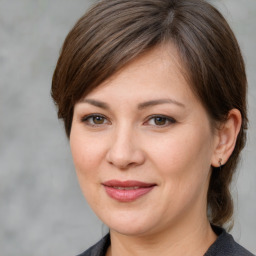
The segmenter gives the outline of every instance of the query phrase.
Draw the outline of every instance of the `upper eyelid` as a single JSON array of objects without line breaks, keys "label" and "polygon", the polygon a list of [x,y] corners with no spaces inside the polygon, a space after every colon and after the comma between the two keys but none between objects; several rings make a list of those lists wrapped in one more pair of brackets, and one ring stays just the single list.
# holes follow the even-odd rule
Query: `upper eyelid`
[{"label": "upper eyelid", "polygon": [[168,119],[166,120],[171,120],[177,122],[175,118],[165,115],[157,114],[153,114],[155,115],[151,115],[146,118],[145,121],[150,120],[150,119],[160,117]]},{"label": "upper eyelid", "polygon": [[81,120],[83,122],[87,121],[89,118],[97,117],[101,117],[105,119],[109,122],[111,122],[105,115],[101,114],[93,113],[94,114],[89,114],[82,117]]},{"label": "upper eyelid", "polygon": [[[154,114],[149,116],[148,116],[144,119],[143,124],[154,118],[160,117],[162,118],[166,118],[167,120],[167,121],[175,123],[176,121],[177,123],[177,120],[170,116],[169,116],[162,114]],[[97,116],[101,117],[105,119],[109,122],[111,123],[111,120],[103,114],[97,113],[94,113],[86,115],[81,118],[81,121],[84,122],[90,118],[97,117]]]},{"label": "upper eyelid", "polygon": [[93,114],[89,114],[82,116],[81,120],[82,119],[87,119],[91,117],[96,117],[97,116],[102,117],[106,119],[108,119],[105,115],[97,113],[91,113]]},{"label": "upper eyelid", "polygon": [[[151,127],[159,129],[168,127],[175,124],[176,123],[177,123],[176,119],[173,118],[169,116],[156,114],[157,115],[152,115],[147,118],[143,123],[143,125],[147,126],[151,126]],[[166,123],[162,125],[152,124],[150,124],[150,121],[155,118],[157,118],[158,117],[164,118],[166,119]]]}]

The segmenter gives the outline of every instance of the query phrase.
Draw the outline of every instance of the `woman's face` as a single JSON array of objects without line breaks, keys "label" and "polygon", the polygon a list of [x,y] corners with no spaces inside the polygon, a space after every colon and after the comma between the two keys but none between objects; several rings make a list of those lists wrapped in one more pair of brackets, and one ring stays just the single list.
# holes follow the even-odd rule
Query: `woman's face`
[{"label": "woman's face", "polygon": [[70,140],[71,149],[78,178],[83,194],[94,211],[103,222],[112,230],[123,234],[134,235],[150,234],[187,224],[192,221],[206,219],[206,205],[208,184],[211,170],[211,162],[213,158],[217,140],[210,126],[210,121],[204,108],[191,91],[181,72],[181,65],[176,51],[174,47],[163,48],[159,47],[138,58],[95,89],[75,105]]}]

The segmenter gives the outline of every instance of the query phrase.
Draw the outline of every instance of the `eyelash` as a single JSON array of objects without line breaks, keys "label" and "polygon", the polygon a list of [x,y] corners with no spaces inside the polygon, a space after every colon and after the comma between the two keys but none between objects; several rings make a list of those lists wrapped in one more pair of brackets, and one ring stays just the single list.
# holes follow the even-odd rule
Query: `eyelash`
[{"label": "eyelash", "polygon": [[[98,127],[106,124],[105,121],[108,121],[109,122],[107,118],[103,115],[99,114],[92,114],[88,115],[84,117],[83,117],[81,121],[89,125],[90,126],[94,127]],[[94,118],[99,118],[97,117],[104,119],[104,123],[101,124],[97,124],[93,123],[93,117]],[[92,122],[90,122],[90,118],[91,120]]]},{"label": "eyelash", "polygon": [[146,124],[150,122],[148,121],[154,120],[154,124],[155,123],[157,118],[162,118],[165,122],[165,124],[161,125],[156,125],[158,124],[151,125],[153,126],[157,126],[155,127],[161,128],[166,127],[172,124],[175,124],[177,121],[173,118],[168,116],[162,115],[153,115],[149,116],[144,124]]},{"label": "eyelash", "polygon": [[[160,128],[162,128],[168,126],[177,122],[174,118],[168,116],[162,115],[150,115],[143,124],[145,125],[154,126]],[[83,117],[81,121],[93,127],[98,127],[106,124],[111,123],[104,115],[98,114],[91,114],[84,117]],[[158,118],[162,118],[165,123],[162,125],[157,125],[156,123],[156,119]],[[93,117],[94,118],[101,118],[101,121],[103,118],[103,123],[98,124],[94,123]],[[153,119],[155,124],[149,124],[149,122]]]}]

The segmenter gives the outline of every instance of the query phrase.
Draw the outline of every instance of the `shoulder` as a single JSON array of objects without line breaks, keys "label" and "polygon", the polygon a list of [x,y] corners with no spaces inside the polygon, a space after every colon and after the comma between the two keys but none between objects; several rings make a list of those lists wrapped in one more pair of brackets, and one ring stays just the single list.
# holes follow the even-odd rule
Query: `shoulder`
[{"label": "shoulder", "polygon": [[243,247],[234,241],[232,235],[228,234],[224,229],[217,227],[213,227],[214,231],[219,235],[216,241],[213,243],[204,256],[255,256]]},{"label": "shoulder", "polygon": [[104,237],[98,242],[87,250],[81,254],[77,255],[78,256],[105,256],[106,251],[110,244],[110,235],[108,234]]}]

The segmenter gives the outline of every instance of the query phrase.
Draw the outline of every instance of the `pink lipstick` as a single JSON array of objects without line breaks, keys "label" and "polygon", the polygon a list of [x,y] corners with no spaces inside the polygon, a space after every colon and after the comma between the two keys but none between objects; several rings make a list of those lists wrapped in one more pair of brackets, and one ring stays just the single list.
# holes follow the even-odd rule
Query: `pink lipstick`
[{"label": "pink lipstick", "polygon": [[110,180],[101,184],[104,186],[104,187],[107,194],[112,198],[118,201],[123,202],[129,202],[133,201],[142,196],[150,192],[156,185],[157,184],[150,183],[146,183],[138,181],[130,180],[126,181]]}]

